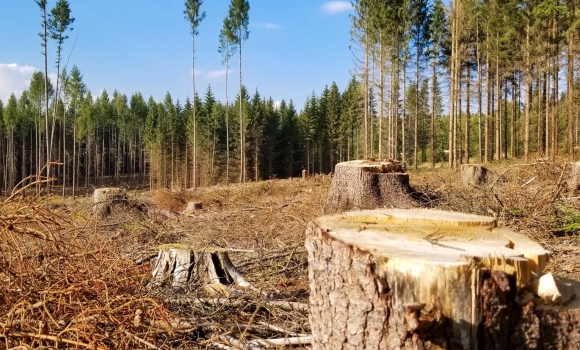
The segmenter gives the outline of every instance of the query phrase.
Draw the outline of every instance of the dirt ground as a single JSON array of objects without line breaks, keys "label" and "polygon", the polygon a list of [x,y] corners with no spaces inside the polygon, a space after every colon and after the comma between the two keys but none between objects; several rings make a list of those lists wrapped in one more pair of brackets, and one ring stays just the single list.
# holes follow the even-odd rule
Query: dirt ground
[{"label": "dirt ground", "polygon": [[[267,304],[266,300],[281,300],[307,304],[309,292],[304,230],[309,221],[325,213],[325,201],[331,177],[318,175],[303,182],[298,179],[273,180],[242,185],[235,184],[188,190],[128,191],[130,205],[115,206],[111,216],[99,221],[91,215],[92,197],[86,196],[71,200],[54,196],[46,198],[9,198],[0,204],[0,314],[0,348],[36,348],[40,346],[131,349],[145,347],[163,349],[175,348],[192,349],[226,345],[228,336],[245,341],[256,339],[283,338],[292,333],[309,334],[308,314],[299,310],[286,311]],[[580,199],[568,190],[569,170],[566,163],[536,162],[529,164],[502,164],[491,168],[486,184],[467,187],[461,186],[461,172],[443,167],[410,171],[411,185],[423,200],[417,206],[493,216],[518,231],[531,237],[553,253],[547,270],[569,278],[580,279]],[[168,286],[149,287],[159,245],[178,243],[190,246],[195,250],[219,248],[227,251],[237,269],[259,292],[248,292],[241,303],[203,303],[207,297],[196,282],[178,294]],[[202,202],[202,208],[189,215],[179,214],[190,201]],[[283,330],[269,329],[266,324],[275,325]]]}]

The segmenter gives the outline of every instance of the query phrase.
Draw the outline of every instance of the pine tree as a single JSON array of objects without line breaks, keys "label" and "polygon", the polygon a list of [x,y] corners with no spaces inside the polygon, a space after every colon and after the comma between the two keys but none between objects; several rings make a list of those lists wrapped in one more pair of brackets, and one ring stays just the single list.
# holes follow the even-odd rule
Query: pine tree
[{"label": "pine tree", "polygon": [[[200,23],[205,17],[205,12],[200,12],[200,8],[202,4],[202,0],[186,0],[185,5],[186,9],[184,13],[190,25],[192,40],[192,74],[193,96],[196,94],[195,83],[195,37],[198,33],[198,28]],[[198,183],[197,168],[197,136],[196,127],[197,123],[196,116],[196,108],[195,99],[194,97],[192,106],[193,116],[193,180],[192,184],[193,188],[196,188]]]},{"label": "pine tree", "polygon": [[[242,48],[244,41],[249,38],[249,32],[248,28],[249,22],[249,12],[250,6],[248,0],[231,0],[227,19],[224,23],[225,27],[225,35],[232,46],[238,49],[239,63],[239,96],[243,96],[242,89]],[[240,97],[239,102],[239,113],[240,135],[240,182],[243,183],[246,179],[245,149],[244,128],[245,122],[244,122],[242,100]]]},{"label": "pine tree", "polygon": [[[63,44],[68,37],[65,33],[68,29],[72,30],[74,28],[70,27],[75,20],[75,18],[71,17],[71,12],[69,4],[67,0],[58,0],[55,6],[50,12],[48,24],[48,31],[51,38],[57,42],[56,59],[57,76],[55,88],[54,110],[52,120],[50,138],[47,151],[48,151],[47,160],[51,162],[51,158],[56,122],[57,111],[59,107],[59,90],[60,72]],[[48,167],[49,175],[50,173],[50,167]]]}]

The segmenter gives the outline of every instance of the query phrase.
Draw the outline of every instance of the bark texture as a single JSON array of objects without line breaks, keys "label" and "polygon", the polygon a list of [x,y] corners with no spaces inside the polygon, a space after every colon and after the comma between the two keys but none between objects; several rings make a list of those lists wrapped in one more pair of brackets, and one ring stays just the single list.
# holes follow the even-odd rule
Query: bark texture
[{"label": "bark texture", "polygon": [[212,285],[223,285],[227,286],[235,284],[241,287],[249,287],[250,285],[238,272],[231,261],[227,252],[218,250],[212,251],[194,251],[190,247],[182,245],[164,245],[160,247],[155,267],[152,273],[154,284],[161,285],[169,283],[176,289],[183,289],[190,283],[195,281]]},{"label": "bark texture", "polygon": [[[313,337],[313,349],[507,349],[580,349],[580,300],[574,299],[565,305],[548,305],[524,288],[547,264],[547,252],[528,238],[498,224],[493,218],[421,209],[383,209],[354,212],[318,218],[308,225],[306,243],[308,254],[310,289],[310,320]],[[571,282],[575,291],[580,292],[580,282]]]},{"label": "bark texture", "polygon": [[102,188],[98,189],[95,189],[93,196],[93,205],[92,212],[99,218],[103,218],[107,217],[110,213],[113,205],[127,202],[127,197],[125,189],[119,188]]},{"label": "bark texture", "polygon": [[487,183],[487,177],[488,169],[484,166],[473,164],[461,164],[461,170],[462,182],[463,186],[468,187],[474,185],[478,186]]},{"label": "bark texture", "polygon": [[330,211],[337,211],[367,209],[382,207],[413,207],[413,202],[411,195],[412,190],[409,184],[409,175],[405,173],[401,166],[392,163],[361,160],[337,163],[328,195],[327,205]]},{"label": "bark texture", "polygon": [[570,183],[568,187],[571,193],[577,193],[580,189],[580,162],[572,162],[571,165],[571,170],[569,183]]}]

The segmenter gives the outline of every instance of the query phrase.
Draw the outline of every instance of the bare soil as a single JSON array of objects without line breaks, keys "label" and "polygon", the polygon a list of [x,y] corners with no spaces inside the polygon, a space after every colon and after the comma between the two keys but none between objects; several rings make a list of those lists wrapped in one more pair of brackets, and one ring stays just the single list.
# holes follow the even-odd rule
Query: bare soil
[{"label": "bare soil", "polygon": [[[309,291],[304,231],[308,222],[326,212],[325,204],[331,177],[314,175],[305,182],[296,179],[273,180],[254,183],[223,185],[191,190],[128,191],[129,203],[115,207],[110,217],[100,221],[91,216],[92,197],[86,196],[71,200],[54,196],[41,198],[13,197],[0,203],[0,348],[68,347],[131,349],[144,347],[164,349],[176,348],[193,349],[227,343],[217,335],[228,335],[244,341],[260,338],[285,338],[285,332],[269,330],[259,322],[272,324],[295,333],[309,334],[308,314],[300,311],[286,311],[269,306],[264,302],[269,299],[308,303]],[[463,187],[460,172],[448,168],[422,169],[409,173],[418,206],[493,216],[534,239],[553,253],[547,270],[569,278],[580,279],[580,199],[568,191],[569,169],[566,163],[536,162],[530,164],[502,164],[491,168],[487,183],[477,186]],[[149,288],[155,253],[161,244],[186,244],[198,250],[213,248],[228,249],[230,257],[244,277],[262,292],[248,292],[241,303],[206,304],[198,301],[207,297],[197,283],[178,293],[167,286]],[[204,208],[189,215],[180,214],[189,201],[201,202]]]}]

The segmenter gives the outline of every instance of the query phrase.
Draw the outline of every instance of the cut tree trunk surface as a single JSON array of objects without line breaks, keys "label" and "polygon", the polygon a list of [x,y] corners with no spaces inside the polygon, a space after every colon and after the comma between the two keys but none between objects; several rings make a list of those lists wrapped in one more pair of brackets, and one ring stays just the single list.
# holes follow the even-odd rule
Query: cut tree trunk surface
[{"label": "cut tree trunk surface", "polygon": [[475,185],[478,186],[486,183],[487,179],[488,169],[482,165],[472,164],[462,164],[461,167],[462,184],[466,187]]},{"label": "cut tree trunk surface", "polygon": [[[496,220],[488,217],[423,209],[381,209],[354,212],[318,218],[308,225],[306,244],[308,255],[311,296],[310,317],[314,349],[571,349],[578,349],[580,345],[580,300],[574,299],[565,305],[547,305],[527,289],[522,288],[538,277],[548,261],[548,252],[528,238],[498,224]],[[578,282],[568,281],[568,286],[577,294],[580,290]]]},{"label": "cut tree trunk surface", "polygon": [[336,164],[329,192],[327,203],[330,211],[336,211],[367,209],[382,207],[413,207],[413,201],[410,195],[412,191],[409,182],[409,175],[405,173],[401,165],[390,161],[356,160]]},{"label": "cut tree trunk surface", "polygon": [[101,219],[106,217],[110,214],[112,206],[116,204],[122,203],[126,203],[127,197],[125,189],[119,188],[101,188],[99,189],[95,189],[93,196],[93,205],[92,210],[93,214],[97,215]]}]

